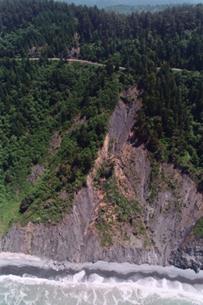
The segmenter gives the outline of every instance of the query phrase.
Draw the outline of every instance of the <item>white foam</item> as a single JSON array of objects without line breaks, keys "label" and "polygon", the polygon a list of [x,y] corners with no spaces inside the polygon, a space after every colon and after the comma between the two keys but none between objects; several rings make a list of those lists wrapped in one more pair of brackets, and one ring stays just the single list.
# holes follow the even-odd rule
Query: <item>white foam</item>
[{"label": "white foam", "polygon": [[47,268],[49,267],[49,263],[52,263],[49,260],[40,258],[36,256],[27,255],[20,253],[1,252],[0,253],[0,267],[7,266],[7,265],[20,266],[29,266],[42,267],[40,268],[47,267]]},{"label": "white foam", "polygon": [[[97,274],[93,274],[88,278],[88,282],[94,283],[98,284],[105,283],[105,278],[101,276],[100,276]],[[108,281],[106,282],[111,283],[115,283],[115,280],[111,278],[110,282],[108,278]]]},{"label": "white foam", "polygon": [[72,279],[74,283],[78,283],[84,280],[85,276],[85,271],[83,270],[79,272],[74,275],[73,275]]},{"label": "white foam", "polygon": [[[90,263],[81,264],[59,263],[49,260],[22,254],[0,253],[0,266],[34,266],[40,268],[44,268],[58,270],[65,268],[71,268],[78,271],[76,274],[54,280],[46,279],[42,279],[28,275],[22,277],[11,275],[4,275],[0,276],[0,281],[1,285],[6,282],[11,284],[13,283],[17,283],[28,286],[42,286],[58,288],[67,290],[78,288],[79,294],[85,291],[85,298],[93,295],[95,300],[91,304],[100,304],[95,301],[97,297],[98,292],[102,291],[102,295],[105,295],[117,289],[121,295],[120,297],[124,300],[128,297],[135,295],[144,298],[154,295],[164,298],[171,298],[189,300],[192,302],[191,304],[203,305],[203,284],[194,284],[182,283],[174,279],[179,277],[189,280],[198,280],[203,279],[203,273],[202,271],[198,274],[191,270],[181,270],[171,266],[170,267],[166,267],[143,265],[139,266],[126,263],[122,264],[114,263],[98,262],[94,264]],[[125,275],[132,272],[144,274],[145,277],[126,280],[119,279],[113,276],[106,278],[97,274],[96,270],[115,272],[118,274]],[[156,279],[151,276],[153,272],[162,276],[162,279]],[[84,269],[92,270],[92,273],[87,277]],[[116,295],[112,294],[111,298],[113,299]],[[128,304],[136,304],[132,302]],[[164,278],[165,275],[168,279]]]},{"label": "white foam", "polygon": [[92,276],[90,281],[80,282],[81,279],[84,274],[85,273],[79,272],[72,280],[68,279],[63,279],[58,281],[54,280],[41,279],[37,278],[29,277],[20,277],[12,275],[4,276],[0,276],[0,283],[10,282],[10,283],[14,282],[18,283],[22,285],[31,286],[40,286],[60,288],[67,289],[73,289],[78,287],[80,292],[88,291],[89,288],[96,293],[99,291],[107,292],[113,291],[115,288],[120,291],[123,297],[124,298],[131,293],[135,292],[139,294],[141,298],[146,298],[150,296],[156,295],[162,298],[187,300],[199,305],[203,305],[203,286],[198,289],[196,289],[190,285],[183,285],[179,282],[176,282],[175,285],[171,285],[170,281],[165,279],[161,280],[156,280],[151,277],[139,280],[135,282],[117,282],[114,278],[114,281],[106,281],[100,276],[96,275]]},{"label": "white foam", "polygon": [[102,261],[99,261],[95,263],[80,263],[58,262],[44,258],[40,258],[35,256],[27,255],[20,253],[0,252],[0,267],[9,265],[18,266],[32,266],[46,269],[61,270],[70,268],[76,271],[80,271],[86,268],[93,271],[95,270],[99,270],[111,272],[116,272],[120,274],[125,275],[132,272],[146,274],[150,274],[154,272],[162,276],[166,275],[173,280],[179,276],[186,279],[192,280],[203,279],[203,270],[197,273],[190,269],[183,270],[177,268],[173,266],[169,266],[163,267],[163,266],[143,264],[144,265],[138,265],[127,263],[110,263]]}]

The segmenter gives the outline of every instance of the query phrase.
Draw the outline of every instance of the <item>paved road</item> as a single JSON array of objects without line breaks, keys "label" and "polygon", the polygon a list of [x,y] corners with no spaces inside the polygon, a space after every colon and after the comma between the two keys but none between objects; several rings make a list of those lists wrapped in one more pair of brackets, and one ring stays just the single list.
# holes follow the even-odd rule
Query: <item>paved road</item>
[{"label": "paved road", "polygon": [[[176,68],[172,68],[170,69],[174,72],[180,72],[184,71],[193,72],[191,71],[186,69]],[[160,70],[160,67],[157,67],[157,70]]]},{"label": "paved road", "polygon": [[[71,63],[78,63],[92,65],[101,67],[105,67],[107,65],[105,64],[104,64],[87,60],[72,58],[66,58],[68,59],[63,59],[63,61]],[[54,57],[52,58],[48,58],[48,61],[58,61],[62,60],[58,57]],[[175,68],[171,68],[172,71],[177,72],[181,72],[185,70],[186,69]],[[38,57],[30,57],[29,60],[32,61],[38,61],[41,59]],[[118,68],[122,71],[125,71],[126,69],[126,68],[121,66]],[[21,58],[16,58],[16,60],[21,60]],[[160,70],[160,67],[157,67],[157,70]],[[191,72],[193,72],[189,70],[187,70],[185,71]]]},{"label": "paved road", "polygon": [[[92,65],[97,66],[104,67],[107,65],[105,64],[104,64],[96,62],[80,59],[73,58],[69,58],[67,59],[63,59],[63,61],[73,63],[78,63]],[[48,58],[48,61],[60,61],[61,59],[57,57],[52,57],[54,58]],[[37,57],[33,58],[35,57],[30,57],[29,60],[32,61],[38,61],[41,59]],[[119,69],[124,71],[125,70],[127,69],[125,67],[120,66]],[[21,58],[16,58],[17,60],[21,60]]]},{"label": "paved road", "polygon": [[[107,66],[106,65],[101,63],[90,61],[81,59],[71,58],[67,58],[69,59],[64,59],[65,62],[75,63],[76,62],[83,64],[93,65],[103,67]],[[175,68],[171,68],[172,71],[177,72],[181,72],[185,70],[186,69]],[[48,61],[60,61],[61,59],[57,57],[53,57],[55,58],[48,58]],[[40,58],[28,58],[32,61],[39,61]],[[126,68],[121,66],[120,65],[119,69],[124,71],[125,69],[126,71]],[[157,67],[157,70],[161,69],[159,68],[161,67]],[[189,71],[188,69],[187,71]]]}]

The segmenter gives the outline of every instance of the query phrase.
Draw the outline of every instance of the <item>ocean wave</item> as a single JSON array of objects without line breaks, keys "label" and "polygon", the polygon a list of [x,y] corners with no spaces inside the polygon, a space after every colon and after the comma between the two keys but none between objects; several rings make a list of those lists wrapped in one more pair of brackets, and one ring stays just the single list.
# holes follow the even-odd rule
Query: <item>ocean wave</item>
[{"label": "ocean wave", "polygon": [[[34,304],[47,305],[92,304],[104,304],[108,305],[119,304],[154,304],[158,305],[167,304],[184,304],[203,305],[203,272],[196,274],[191,270],[181,270],[174,267],[166,267],[143,265],[139,266],[135,265],[100,262],[80,264],[60,263],[44,259],[40,259],[36,257],[19,254],[0,253],[0,296],[7,290],[12,291],[16,295],[15,291],[19,290],[21,296],[37,291],[39,299],[45,292],[49,295],[48,300],[45,296],[39,304],[36,298]],[[20,304],[22,303],[8,303],[4,300],[3,304]],[[63,295],[61,303],[58,301]],[[24,302],[23,304],[32,304]],[[72,301],[67,303],[71,298]]]}]

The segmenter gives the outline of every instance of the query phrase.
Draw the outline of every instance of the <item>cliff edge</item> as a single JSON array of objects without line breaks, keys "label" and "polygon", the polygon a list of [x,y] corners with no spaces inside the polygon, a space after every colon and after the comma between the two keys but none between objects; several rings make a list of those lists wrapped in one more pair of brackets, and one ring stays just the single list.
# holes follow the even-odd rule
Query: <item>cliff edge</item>
[{"label": "cliff edge", "polygon": [[123,93],[111,117],[108,130],[104,142],[93,167],[87,178],[86,186],[81,189],[75,196],[72,211],[66,214],[62,221],[57,224],[35,224],[30,222],[25,226],[14,224],[8,232],[0,239],[0,251],[18,252],[45,257],[60,261],[67,260],[73,262],[81,262],[102,260],[106,261],[127,262],[138,264],[146,263],[151,264],[167,265],[171,264],[183,268],[203,269],[203,239],[197,237],[194,232],[195,225],[203,215],[203,195],[197,191],[195,183],[186,175],[177,170],[172,164],[159,163],[153,159],[143,145],[135,146],[133,140],[134,136],[132,129],[135,123],[137,113],[142,105],[137,88],[133,87]]}]

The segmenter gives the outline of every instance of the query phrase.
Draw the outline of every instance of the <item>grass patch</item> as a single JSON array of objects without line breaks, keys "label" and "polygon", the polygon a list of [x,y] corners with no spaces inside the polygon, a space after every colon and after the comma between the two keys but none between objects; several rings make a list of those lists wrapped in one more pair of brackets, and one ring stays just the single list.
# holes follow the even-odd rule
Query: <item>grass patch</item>
[{"label": "grass patch", "polygon": [[107,202],[108,202],[116,207],[117,218],[119,222],[123,222],[130,221],[133,217],[139,213],[140,213],[140,208],[139,203],[134,200],[130,200],[125,197],[120,191],[118,188],[117,184],[114,177],[109,178],[104,185],[104,189],[106,193],[106,198]]},{"label": "grass patch", "polygon": [[203,217],[199,219],[195,225],[193,229],[193,232],[196,237],[203,238]]},{"label": "grass patch", "polygon": [[99,233],[100,238],[101,242],[101,245],[104,247],[108,247],[112,245],[113,244],[112,227],[112,223],[110,223],[107,221],[106,214],[106,209],[100,209],[99,214],[97,220],[96,227]]},{"label": "grass patch", "polygon": [[124,224],[133,227],[133,230],[137,232],[138,235],[145,235],[145,228],[140,218],[141,212],[140,204],[135,200],[130,200],[123,195],[119,189],[113,171],[113,164],[109,161],[105,161],[97,172],[96,177],[95,176],[96,181],[95,186],[103,190],[105,193],[104,199],[105,205],[100,208],[98,214],[96,225],[101,241],[101,245],[107,247],[112,245],[116,240],[116,242],[129,240],[128,232],[124,228]]}]

